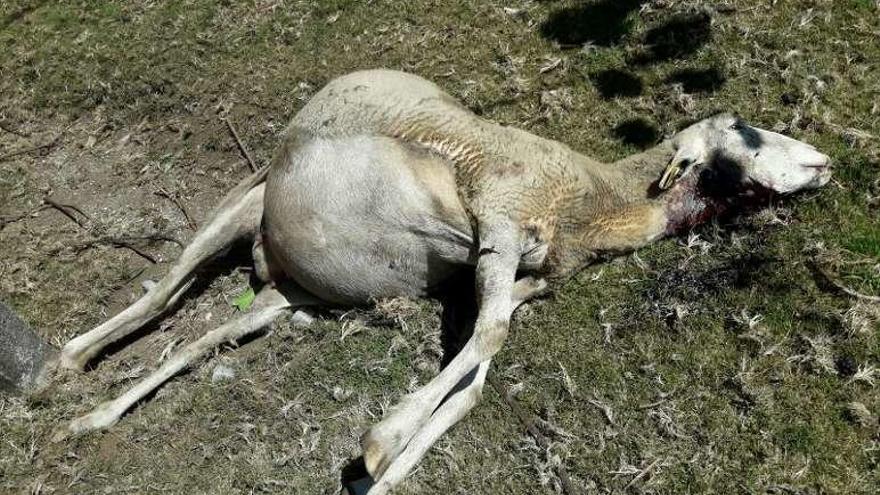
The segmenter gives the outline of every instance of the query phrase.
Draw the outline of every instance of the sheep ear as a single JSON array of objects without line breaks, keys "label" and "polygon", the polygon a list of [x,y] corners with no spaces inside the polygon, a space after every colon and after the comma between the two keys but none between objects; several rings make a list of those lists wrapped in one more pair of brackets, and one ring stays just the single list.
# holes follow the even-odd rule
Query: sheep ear
[{"label": "sheep ear", "polygon": [[695,144],[684,144],[678,147],[675,154],[667,165],[658,183],[658,187],[662,190],[668,189],[683,175],[687,168],[700,162],[702,157],[702,147]]}]

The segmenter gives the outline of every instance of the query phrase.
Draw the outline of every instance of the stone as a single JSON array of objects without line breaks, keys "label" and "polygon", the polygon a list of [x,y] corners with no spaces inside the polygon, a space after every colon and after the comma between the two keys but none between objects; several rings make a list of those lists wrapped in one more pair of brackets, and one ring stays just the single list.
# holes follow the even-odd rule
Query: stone
[{"label": "stone", "polygon": [[235,378],[236,374],[235,370],[229,366],[222,364],[217,364],[213,371],[211,379],[212,382],[215,383],[232,380]]},{"label": "stone", "polygon": [[45,342],[38,336],[6,305],[0,302],[0,393],[23,393],[36,386],[45,365],[53,359],[56,353],[55,349]]}]

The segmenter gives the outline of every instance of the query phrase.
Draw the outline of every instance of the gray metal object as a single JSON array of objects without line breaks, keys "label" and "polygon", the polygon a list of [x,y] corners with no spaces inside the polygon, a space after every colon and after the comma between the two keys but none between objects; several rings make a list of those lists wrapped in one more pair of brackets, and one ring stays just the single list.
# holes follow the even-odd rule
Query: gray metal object
[{"label": "gray metal object", "polygon": [[19,393],[24,392],[34,387],[45,364],[52,359],[56,351],[35,334],[13,311],[0,301],[0,393]]}]

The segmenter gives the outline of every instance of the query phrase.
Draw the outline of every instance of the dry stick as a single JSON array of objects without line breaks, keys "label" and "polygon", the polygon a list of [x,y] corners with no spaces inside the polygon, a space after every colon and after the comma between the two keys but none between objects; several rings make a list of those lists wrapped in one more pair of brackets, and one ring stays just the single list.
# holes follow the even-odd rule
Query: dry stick
[{"label": "dry stick", "polygon": [[35,151],[39,151],[45,149],[51,148],[57,145],[61,138],[61,134],[58,134],[53,140],[47,143],[29,148],[9,153],[4,155],[0,155],[0,162],[4,161],[17,156],[30,153]]},{"label": "dry stick", "polygon": [[48,197],[43,198],[43,202],[47,205],[57,210],[66,216],[82,228],[88,230],[83,222],[67,210],[69,208],[79,213],[89,220],[92,220],[78,208],[73,207],[69,205],[63,205],[59,203]]},{"label": "dry stick", "polygon": [[159,188],[159,189],[155,194],[168,199],[174,203],[183,215],[187,223],[191,230],[196,231],[198,230],[198,225],[193,221],[185,208],[175,195],[173,196],[167,191],[163,188]]},{"label": "dry stick", "polygon": [[138,255],[154,264],[158,262],[156,258],[133,245],[129,242],[123,239],[107,238],[99,238],[79,219],[67,210],[74,210],[91,222],[91,218],[76,206],[61,204],[46,196],[43,200],[45,204],[59,211],[84,230],[97,239],[91,244],[108,243],[116,247],[126,248]]},{"label": "dry stick", "polygon": [[184,247],[183,243],[174,237],[162,234],[148,234],[150,235],[138,236],[124,236],[120,237],[106,236],[97,237],[92,241],[90,241],[82,245],[93,245],[98,243],[107,242],[105,243],[118,242],[129,243],[141,241],[162,241],[176,244],[180,247]]},{"label": "dry stick", "polygon": [[875,303],[880,303],[880,296],[874,296],[861,293],[844,285],[843,283],[839,281],[825,269],[817,263],[816,266],[820,273],[833,285],[840,290],[853,297]]},{"label": "dry stick", "polygon": [[661,394],[661,398],[657,401],[646,404],[641,405],[636,408],[639,410],[652,409],[664,403],[672,398],[678,391],[677,387],[670,392],[665,394]]},{"label": "dry stick", "polygon": [[662,460],[658,458],[641,471],[628,483],[624,489],[624,491],[628,490],[632,486],[641,479],[645,477],[645,476]]},{"label": "dry stick", "polygon": [[123,238],[123,240],[130,241],[161,241],[170,242],[175,244],[181,248],[185,247],[183,243],[178,239],[172,236],[163,234],[148,234],[150,235],[138,236],[128,236]]},{"label": "dry stick", "polygon": [[63,205],[56,202],[50,198],[47,197],[43,199],[43,203],[25,213],[14,216],[0,218],[0,227],[26,218],[38,212],[46,209],[53,208],[61,212],[81,227],[85,228],[83,223],[69,212],[68,209],[72,210],[78,213],[91,222],[91,218],[80,209],[73,205]]},{"label": "dry stick", "polygon": [[109,236],[97,237],[91,240],[75,245],[68,246],[78,253],[95,246],[109,244],[115,247],[123,247],[131,250],[140,256],[154,263],[157,262],[155,257],[137,247],[134,241],[144,240],[155,241],[159,240],[174,243],[183,248],[183,243],[172,237],[160,235],[152,235],[148,236],[128,237],[113,237]]},{"label": "dry stick", "polygon": [[139,270],[136,271],[120,284],[118,285],[120,289],[121,288],[125,287],[126,285],[137,278],[146,271],[146,266],[142,266]]},{"label": "dry stick", "polygon": [[95,241],[95,245],[96,244],[104,242],[111,244],[115,247],[126,248],[130,250],[136,254],[149,261],[153,264],[157,264],[158,260],[154,257],[138,248],[132,244],[122,240],[110,238],[105,238],[103,239],[99,239]]},{"label": "dry stick", "polygon": [[135,246],[129,243],[117,241],[113,241],[113,245],[117,247],[121,247],[126,248],[130,250],[145,259],[149,261],[153,264],[157,264],[158,260],[151,255],[141,250]]},{"label": "dry stick", "polygon": [[[492,375],[488,375],[487,380],[497,392],[507,403],[515,415],[533,437],[540,447],[546,451],[550,449],[550,442],[535,425],[535,420],[525,411],[509,396],[501,383]],[[563,491],[566,495],[572,495],[581,493],[581,491],[575,488],[570,479],[567,472],[562,464],[556,466],[556,473],[561,483]]]},{"label": "dry stick", "polygon": [[638,406],[637,409],[640,410],[652,409],[664,403],[668,400],[668,398],[664,398],[650,403]]},{"label": "dry stick", "polygon": [[24,213],[17,214],[4,217],[0,217],[0,230],[7,225],[21,220],[29,217],[38,212],[51,207],[51,206],[46,204],[42,204]]},{"label": "dry stick", "polygon": [[88,222],[93,223],[94,223],[91,217],[76,206],[71,204],[65,204],[64,207],[72,210],[78,213],[85,218]]},{"label": "dry stick", "polygon": [[249,164],[252,172],[256,172],[258,168],[244,145],[241,140],[235,128],[232,123],[228,118],[223,118],[236,143],[240,151]]},{"label": "dry stick", "polygon": [[0,129],[12,134],[22,137],[29,137],[31,134],[14,128],[9,125],[6,121],[0,120]]}]

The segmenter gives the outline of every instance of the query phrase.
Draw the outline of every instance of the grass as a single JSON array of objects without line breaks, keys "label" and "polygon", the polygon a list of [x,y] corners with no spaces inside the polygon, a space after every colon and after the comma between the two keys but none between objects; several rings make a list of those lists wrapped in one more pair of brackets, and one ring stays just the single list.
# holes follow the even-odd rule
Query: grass
[{"label": "grass", "polygon": [[[260,163],[267,162],[287,121],[327,80],[355,69],[374,67],[403,69],[432,79],[484,117],[562,141],[606,161],[625,156],[716,110],[737,110],[750,122],[804,139],[832,156],[837,166],[834,184],[817,193],[776,201],[769,210],[656,244],[633,256],[589,268],[553,295],[522,310],[492,373],[519,390],[516,400],[539,417],[552,446],[548,453],[537,447],[494,391],[433,450],[399,493],[555,493],[560,489],[552,466],[563,462],[577,485],[600,492],[671,493],[874,493],[880,484],[880,398],[876,386],[880,364],[880,309],[838,292],[813,266],[818,260],[846,285],[866,294],[880,294],[880,86],[877,3],[871,0],[758,2],[571,1],[511,2],[217,0],[53,2],[31,0],[0,3],[0,155],[62,138],[55,147],[0,161],[0,215],[28,211],[47,193],[80,207],[109,235],[169,234],[185,240],[193,235],[178,207],[154,193],[168,190],[198,222],[247,169],[218,116],[230,116]],[[153,367],[167,346],[192,339],[232,314],[231,302],[245,289],[248,273],[234,263],[211,271],[175,313],[127,347],[117,349],[86,375],[66,377],[38,398],[0,398],[0,492],[337,493],[341,468],[358,453],[357,437],[402,393],[430,379],[439,365],[438,305],[424,302],[404,312],[371,311],[329,316],[313,328],[297,329],[281,321],[268,337],[220,354],[167,385],[108,432],[52,445],[52,429],[119,392]],[[56,345],[108,318],[138,296],[140,279],[160,277],[180,249],[168,242],[147,242],[141,247],[163,260],[155,266],[128,251],[100,245],[78,251],[88,235],[50,210],[0,228],[0,297]],[[214,383],[210,377],[218,361],[235,369],[235,379]],[[627,488],[638,473],[651,464],[651,471]]]}]

